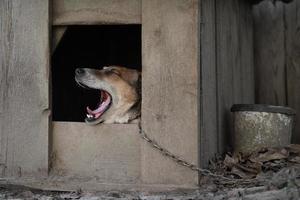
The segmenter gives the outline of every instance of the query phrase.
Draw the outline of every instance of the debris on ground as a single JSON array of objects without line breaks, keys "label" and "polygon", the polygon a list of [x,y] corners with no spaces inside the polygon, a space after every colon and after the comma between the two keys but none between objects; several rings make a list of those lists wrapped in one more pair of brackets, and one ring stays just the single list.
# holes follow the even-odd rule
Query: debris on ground
[{"label": "debris on ground", "polygon": [[[283,187],[279,188],[268,186],[263,186],[247,188],[210,188],[208,184],[196,190],[179,190],[164,192],[160,192],[156,193],[152,192],[116,191],[89,192],[77,191],[72,192],[52,191],[46,191],[23,188],[0,186],[0,199],[13,200],[76,200],[74,199],[83,200],[111,200],[115,199],[120,200],[228,200],[288,200],[295,200],[300,199],[300,194],[299,187],[289,182]],[[285,172],[279,176],[284,177]],[[283,178],[281,183],[284,183]]]},{"label": "debris on ground", "polygon": [[300,145],[296,144],[293,144],[286,147],[278,148],[263,148],[257,151],[252,152],[247,154],[239,153],[229,153],[225,154],[225,158],[219,158],[214,160],[211,164],[210,169],[216,173],[221,174],[224,176],[233,178],[242,179],[251,179],[256,178],[259,174],[263,173],[272,172],[277,172],[285,167],[296,166],[300,167]]}]

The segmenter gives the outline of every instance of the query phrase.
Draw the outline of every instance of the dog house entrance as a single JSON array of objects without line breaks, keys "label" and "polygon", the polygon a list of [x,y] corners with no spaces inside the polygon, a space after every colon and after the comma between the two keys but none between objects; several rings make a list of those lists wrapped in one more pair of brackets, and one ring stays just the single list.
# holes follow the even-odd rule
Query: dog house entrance
[{"label": "dog house entrance", "polygon": [[100,25],[98,26],[68,26],[65,33],[54,52],[52,58],[52,117],[53,121],[60,121],[83,122],[86,116],[85,109],[87,105],[96,106],[99,98],[99,91],[93,90],[87,90],[79,87],[74,80],[74,73],[76,68],[91,68],[100,69],[104,66],[113,65],[119,65],[135,69],[141,71],[141,25]]},{"label": "dog house entrance", "polygon": [[115,65],[119,65],[134,69],[141,70],[141,25],[103,25],[91,26],[87,25],[81,26],[74,26],[60,27],[54,26],[53,41],[57,41],[58,35],[57,30],[63,29],[64,33],[60,41],[54,50],[52,58],[52,107],[53,115],[51,145],[51,173],[69,176],[88,177],[93,178],[97,177],[98,180],[104,182],[131,182],[135,180],[139,177],[139,166],[140,156],[139,151],[138,124],[134,123],[124,124],[102,124],[98,126],[89,126],[82,122],[86,119],[86,106],[97,106],[99,99],[99,90],[89,90],[78,86],[74,79],[76,68],[91,68],[100,69],[104,66]]}]

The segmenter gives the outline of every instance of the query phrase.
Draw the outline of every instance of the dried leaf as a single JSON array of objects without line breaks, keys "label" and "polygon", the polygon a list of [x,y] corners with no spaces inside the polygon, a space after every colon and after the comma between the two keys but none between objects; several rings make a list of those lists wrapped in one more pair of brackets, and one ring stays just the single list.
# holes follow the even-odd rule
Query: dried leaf
[{"label": "dried leaf", "polygon": [[291,162],[295,162],[294,163],[300,164],[300,156],[295,156],[297,157],[294,157],[288,160]]},{"label": "dried leaf", "polygon": [[254,154],[249,157],[249,160],[253,162],[265,162],[275,160],[285,159],[289,156],[289,152],[285,149],[284,148],[282,149],[269,148],[268,151],[262,152],[263,153]]},{"label": "dried leaf", "polygon": [[299,156],[300,152],[300,145],[298,144],[290,144],[287,148],[290,153],[298,154]]},{"label": "dried leaf", "polygon": [[250,153],[244,154],[235,152],[235,154],[227,153],[224,159],[219,158],[216,165],[214,166],[219,174],[228,175],[228,173],[235,176],[242,178],[243,179],[256,177],[261,175],[262,170],[264,174],[277,172],[283,168],[292,165],[296,165],[296,166],[300,165],[300,145],[294,144],[284,148],[263,148],[257,151]]},{"label": "dried leaf", "polygon": [[224,161],[223,160],[224,165],[230,169],[235,165],[238,163],[238,158],[236,157],[232,157],[227,154],[226,155]]},{"label": "dried leaf", "polygon": [[280,151],[280,153],[288,157],[289,156],[289,152],[286,148],[282,148]]},{"label": "dried leaf", "polygon": [[233,174],[241,178],[245,179],[252,178],[256,176],[256,174],[248,173],[244,171],[237,167],[233,167],[231,171],[231,174]]},{"label": "dried leaf", "polygon": [[249,169],[250,168],[256,171],[257,174],[261,172],[262,170],[263,163],[259,162],[257,162],[253,163],[249,161],[248,163],[247,161],[247,165]]},{"label": "dried leaf", "polygon": [[241,163],[239,162],[244,162],[245,160],[243,159],[245,159],[242,153],[238,152],[239,153],[234,152],[233,156],[236,160],[237,159],[238,162]]},{"label": "dried leaf", "polygon": [[274,161],[265,162],[263,165],[263,170],[264,172],[268,171],[272,171],[276,172],[280,170],[281,169],[286,166],[287,163],[286,160],[272,160]]},{"label": "dried leaf", "polygon": [[249,166],[242,165],[240,164],[236,164],[236,167],[246,172],[254,174],[258,174],[259,172],[260,171],[256,169],[251,167],[252,166],[247,165]]}]

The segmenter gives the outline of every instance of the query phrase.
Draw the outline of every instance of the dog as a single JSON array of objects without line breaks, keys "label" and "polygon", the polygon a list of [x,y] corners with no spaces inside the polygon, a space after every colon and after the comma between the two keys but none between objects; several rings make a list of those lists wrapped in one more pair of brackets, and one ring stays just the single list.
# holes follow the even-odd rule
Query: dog
[{"label": "dog", "polygon": [[95,110],[91,110],[88,106],[86,109],[87,111],[87,116],[84,121],[88,124],[93,125],[101,123],[127,123],[131,121],[140,117],[141,97],[141,74],[139,71],[119,66],[107,66],[100,70],[87,68],[77,68],[75,71],[75,81],[82,87],[92,89],[100,90],[100,101],[98,106]]}]

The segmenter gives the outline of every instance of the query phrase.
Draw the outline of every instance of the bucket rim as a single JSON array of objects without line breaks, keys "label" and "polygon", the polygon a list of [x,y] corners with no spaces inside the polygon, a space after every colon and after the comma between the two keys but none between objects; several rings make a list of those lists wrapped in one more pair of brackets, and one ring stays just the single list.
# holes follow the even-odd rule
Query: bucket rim
[{"label": "bucket rim", "polygon": [[296,115],[296,111],[293,109],[289,107],[281,106],[277,106],[265,104],[234,104],[231,108],[231,112],[247,111],[262,112],[279,113],[289,115]]}]

